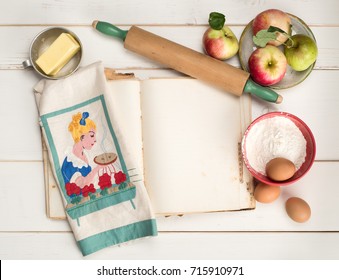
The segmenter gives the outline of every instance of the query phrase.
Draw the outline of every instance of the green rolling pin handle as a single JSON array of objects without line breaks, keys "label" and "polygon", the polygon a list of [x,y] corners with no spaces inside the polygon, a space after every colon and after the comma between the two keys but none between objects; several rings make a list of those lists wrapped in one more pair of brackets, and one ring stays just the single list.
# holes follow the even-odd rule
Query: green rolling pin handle
[{"label": "green rolling pin handle", "polygon": [[245,85],[244,92],[247,92],[257,96],[262,99],[267,101],[279,104],[282,102],[283,98],[282,96],[278,94],[274,91],[267,87],[264,87],[259,85],[255,83],[250,79],[248,79]]},{"label": "green rolling pin handle", "polygon": [[128,31],[119,29],[119,28],[109,23],[95,20],[92,24],[93,28],[94,28],[103,33],[107,35],[112,36],[118,38],[122,39],[120,40],[125,40]]}]

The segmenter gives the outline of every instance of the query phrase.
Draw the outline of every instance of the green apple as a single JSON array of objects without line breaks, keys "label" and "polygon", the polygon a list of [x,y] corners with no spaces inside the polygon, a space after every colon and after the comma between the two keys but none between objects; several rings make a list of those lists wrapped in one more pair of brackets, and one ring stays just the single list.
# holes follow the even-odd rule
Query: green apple
[{"label": "green apple", "polygon": [[314,40],[306,35],[300,34],[295,35],[291,36],[289,41],[284,47],[284,53],[286,57],[288,64],[296,71],[303,71],[310,67],[316,60],[318,53],[318,49],[316,44]]}]

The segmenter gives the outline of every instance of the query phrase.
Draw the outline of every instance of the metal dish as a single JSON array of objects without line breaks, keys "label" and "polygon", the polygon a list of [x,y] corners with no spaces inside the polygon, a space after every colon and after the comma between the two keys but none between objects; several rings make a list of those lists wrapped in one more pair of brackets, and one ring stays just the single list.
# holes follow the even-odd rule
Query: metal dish
[{"label": "metal dish", "polygon": [[[249,72],[248,65],[248,60],[253,51],[257,48],[253,42],[252,24],[253,20],[245,27],[242,33],[239,42],[239,57],[241,66],[243,70]],[[288,64],[287,66],[287,70],[284,78],[278,83],[269,87],[275,89],[284,89],[292,87],[297,85],[306,79],[313,69],[315,64],[315,61],[309,68],[303,71],[296,71],[292,69]],[[292,35],[297,34],[303,34],[308,36],[312,38],[316,42],[314,35],[308,25],[299,18],[291,14],[287,14],[291,17],[292,31]],[[278,47],[283,50],[282,46]]]},{"label": "metal dish", "polygon": [[[29,52],[29,58],[22,63],[24,68],[33,67],[37,73],[46,78],[51,79],[57,79],[64,78],[70,75],[75,72],[78,68],[80,64],[82,56],[82,45],[78,37],[74,33],[67,29],[60,27],[53,27],[44,30],[37,35],[33,40],[30,47]],[[79,43],[80,49],[62,69],[55,75],[46,75],[35,62],[39,57],[58,37],[61,33],[68,33],[73,36],[75,40]]]}]

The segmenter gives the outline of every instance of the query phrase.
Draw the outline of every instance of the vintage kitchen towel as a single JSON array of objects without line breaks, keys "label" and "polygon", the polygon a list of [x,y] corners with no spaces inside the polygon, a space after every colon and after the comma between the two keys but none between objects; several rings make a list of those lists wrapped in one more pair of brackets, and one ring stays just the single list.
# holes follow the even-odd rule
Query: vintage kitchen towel
[{"label": "vintage kitchen towel", "polygon": [[55,177],[63,197],[67,218],[83,255],[87,255],[109,246],[118,244],[144,237],[157,235],[156,221],[153,214],[147,193],[142,181],[134,179],[136,174],[132,159],[123,143],[123,136],[119,134],[119,124],[115,122],[114,114],[105,101],[105,95],[109,93],[102,63],[98,62],[81,69],[73,75],[63,80],[42,80],[34,87],[43,135],[49,152],[49,157]]}]

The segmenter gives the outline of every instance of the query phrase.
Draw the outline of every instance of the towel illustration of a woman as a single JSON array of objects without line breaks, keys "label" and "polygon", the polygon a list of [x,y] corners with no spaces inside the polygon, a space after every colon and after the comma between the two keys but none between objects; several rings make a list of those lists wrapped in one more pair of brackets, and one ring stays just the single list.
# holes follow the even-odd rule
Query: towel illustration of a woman
[{"label": "towel illustration of a woman", "polygon": [[[72,116],[72,120],[67,128],[71,134],[74,141],[73,147],[68,151],[61,168],[62,174],[66,187],[70,183],[77,188],[79,192],[83,188],[92,184],[94,178],[98,173],[102,166],[98,165],[93,168],[90,166],[90,162],[87,154],[87,150],[91,150],[96,143],[96,125],[94,121],[89,118],[89,112],[80,113],[80,112]],[[74,190],[75,194],[78,191]]]}]

